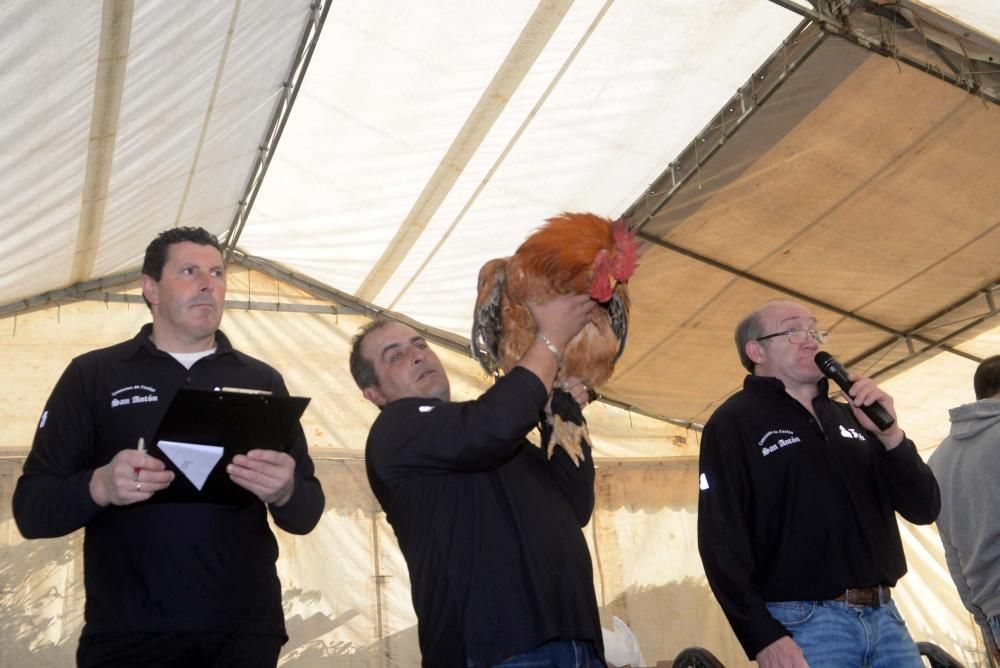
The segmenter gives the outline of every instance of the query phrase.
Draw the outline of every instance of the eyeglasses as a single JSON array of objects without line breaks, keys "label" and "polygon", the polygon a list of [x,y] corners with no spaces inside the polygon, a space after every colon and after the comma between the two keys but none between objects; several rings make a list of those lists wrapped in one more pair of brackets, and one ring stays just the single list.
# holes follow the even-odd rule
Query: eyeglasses
[{"label": "eyeglasses", "polygon": [[790,329],[785,331],[774,333],[754,339],[758,342],[777,337],[783,336],[787,336],[789,342],[796,345],[805,343],[810,337],[815,340],[818,344],[824,344],[829,333],[825,330]]}]

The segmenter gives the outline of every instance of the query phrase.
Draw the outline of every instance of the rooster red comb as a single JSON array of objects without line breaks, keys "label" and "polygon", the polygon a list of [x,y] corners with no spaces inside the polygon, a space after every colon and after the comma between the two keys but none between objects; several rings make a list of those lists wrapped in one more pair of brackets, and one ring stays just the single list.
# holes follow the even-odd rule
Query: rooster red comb
[{"label": "rooster red comb", "polygon": [[616,255],[613,265],[613,274],[618,281],[625,282],[632,276],[638,265],[638,244],[635,231],[630,230],[623,219],[619,219],[612,225],[612,237],[616,246]]}]

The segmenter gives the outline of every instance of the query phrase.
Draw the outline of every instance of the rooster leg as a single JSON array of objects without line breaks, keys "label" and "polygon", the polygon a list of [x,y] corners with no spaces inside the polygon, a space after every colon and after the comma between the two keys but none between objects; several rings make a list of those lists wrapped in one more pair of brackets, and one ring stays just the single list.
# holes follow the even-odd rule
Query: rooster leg
[{"label": "rooster leg", "polygon": [[542,447],[546,448],[549,459],[553,457],[555,446],[563,448],[578,468],[584,459],[583,442],[591,445],[588,429],[580,406],[570,394],[558,388],[554,388],[550,402],[547,404],[539,426],[542,438]]}]

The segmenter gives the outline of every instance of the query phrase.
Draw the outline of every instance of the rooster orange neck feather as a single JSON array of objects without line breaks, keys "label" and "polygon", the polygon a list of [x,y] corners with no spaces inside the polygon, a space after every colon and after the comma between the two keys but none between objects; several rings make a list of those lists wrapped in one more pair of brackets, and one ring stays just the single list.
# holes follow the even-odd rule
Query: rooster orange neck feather
[{"label": "rooster orange neck feather", "polygon": [[615,241],[612,235],[612,220],[588,213],[564,213],[547,220],[545,224],[519,247],[515,255],[521,259],[525,270],[530,274],[547,277],[552,285],[559,285],[584,294],[589,291],[594,261],[599,251],[605,249],[609,254],[615,251]]}]

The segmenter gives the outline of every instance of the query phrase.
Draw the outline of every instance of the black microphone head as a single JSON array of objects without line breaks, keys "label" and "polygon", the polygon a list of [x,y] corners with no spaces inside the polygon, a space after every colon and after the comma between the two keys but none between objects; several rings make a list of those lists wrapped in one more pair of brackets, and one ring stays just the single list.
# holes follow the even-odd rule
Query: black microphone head
[{"label": "black microphone head", "polygon": [[814,357],[814,361],[817,366],[824,376],[834,381],[844,389],[848,389],[852,383],[849,378],[849,375],[845,367],[835,358],[830,353],[823,351],[818,351]]},{"label": "black microphone head", "polygon": [[818,351],[814,357],[814,361],[818,368],[826,374],[827,374],[827,368],[833,368],[837,363],[834,357],[829,352],[823,351]]}]

